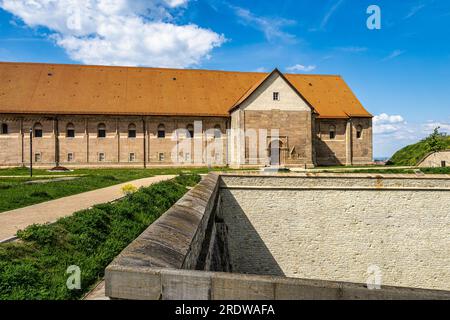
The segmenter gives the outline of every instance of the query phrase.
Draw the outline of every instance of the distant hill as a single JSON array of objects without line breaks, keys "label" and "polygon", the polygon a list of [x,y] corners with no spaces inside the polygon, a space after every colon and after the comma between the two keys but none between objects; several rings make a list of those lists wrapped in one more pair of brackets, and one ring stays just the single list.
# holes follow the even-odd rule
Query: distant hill
[{"label": "distant hill", "polygon": [[[417,143],[407,146],[396,152],[388,162],[389,165],[414,166],[417,165],[419,161],[423,159],[430,151],[427,144],[425,140],[423,140]],[[442,138],[445,145],[447,149],[450,149],[450,136],[446,136]]]}]

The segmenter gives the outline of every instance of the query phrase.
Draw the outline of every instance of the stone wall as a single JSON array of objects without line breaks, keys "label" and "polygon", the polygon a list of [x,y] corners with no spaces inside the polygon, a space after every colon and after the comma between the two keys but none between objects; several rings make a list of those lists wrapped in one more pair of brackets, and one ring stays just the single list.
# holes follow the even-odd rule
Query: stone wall
[{"label": "stone wall", "polygon": [[446,151],[435,152],[428,155],[418,164],[418,167],[445,167],[450,166],[450,150],[444,150]]},{"label": "stone wall", "polygon": [[[38,167],[51,167],[55,165],[58,157],[61,165],[68,167],[99,166],[141,166],[145,163],[150,166],[179,165],[193,165],[194,159],[194,144],[200,145],[202,152],[199,158],[203,165],[211,164],[218,166],[226,166],[227,156],[227,137],[226,132],[228,119],[216,117],[153,117],[123,116],[119,117],[109,116],[44,116],[0,115],[0,124],[8,124],[8,134],[0,134],[0,166],[14,166],[29,165],[29,130],[39,123],[42,127],[43,133],[43,138],[33,138],[33,160],[37,160],[35,155],[39,154],[39,160],[34,165]],[[202,133],[192,139],[181,137],[178,142],[171,138],[176,129],[185,129],[190,124],[194,125],[194,121],[200,121],[202,125]],[[217,125],[221,127],[221,138],[215,138],[210,135],[206,137],[206,131],[214,129]],[[106,138],[97,137],[99,124],[104,124],[106,128]],[[160,124],[164,125],[166,134],[165,138],[158,138],[157,131]],[[67,128],[69,124],[73,125],[75,132],[75,137],[67,137]],[[128,131],[130,124],[136,128],[136,137],[132,138],[128,137]],[[100,162],[100,154],[104,154],[104,159]]]},{"label": "stone wall", "polygon": [[416,178],[398,176],[393,179],[376,176],[365,178],[361,175],[356,177],[343,176],[297,177],[274,177],[223,175],[221,193],[223,214],[228,230],[228,243],[232,270],[237,273],[272,275],[302,278],[365,283],[369,275],[368,271],[378,268],[381,272],[383,285],[450,290],[450,218],[448,210],[450,206],[450,179],[446,177],[432,178],[428,177]]},{"label": "stone wall", "polygon": [[[414,207],[415,192],[424,189],[434,195],[436,202],[448,207],[449,177],[413,179],[399,176],[392,178],[353,176],[320,175],[315,177],[296,176],[224,175],[211,174],[188,193],[121,253],[105,271],[106,294],[113,299],[186,299],[190,300],[221,299],[235,300],[272,299],[450,299],[450,291],[397,287],[401,283],[448,289],[448,246],[448,218],[434,205],[434,212],[428,212],[427,218],[420,217],[423,208],[432,204],[426,195],[422,206]],[[362,272],[369,261],[367,257],[375,258],[369,263],[378,263],[384,274],[381,289],[369,290],[366,284],[367,276]],[[392,205],[384,212],[384,202],[389,206],[389,199],[405,205],[407,210],[399,211]],[[367,206],[372,200],[381,205],[379,209]],[[426,235],[427,242],[419,242]],[[329,186],[336,182],[340,187]],[[360,183],[361,187],[349,188]],[[425,274],[417,275],[418,269]],[[390,281],[397,286],[389,286]]]},{"label": "stone wall", "polygon": [[[33,160],[37,160],[35,167],[53,167],[58,159],[61,165],[68,167],[101,166],[143,166],[144,162],[148,166],[193,165],[195,155],[194,146],[199,145],[202,153],[196,158],[202,161],[196,165],[206,165],[223,166],[229,164],[234,167],[246,165],[255,166],[262,166],[270,164],[268,147],[273,138],[273,130],[277,130],[281,144],[280,156],[283,166],[299,167],[319,165],[354,164],[366,164],[372,162],[372,136],[371,119],[363,118],[352,119],[351,126],[347,120],[331,119],[320,119],[316,121],[310,111],[303,107],[298,110],[287,109],[257,110],[250,108],[233,112],[231,118],[223,117],[181,117],[99,116],[5,115],[0,115],[0,124],[8,124],[8,134],[0,134],[0,166],[20,166],[29,164],[29,129],[38,124],[42,126],[43,138],[33,138]],[[174,132],[178,129],[183,129],[199,120],[202,125],[202,133],[191,139],[186,139],[183,135],[179,135],[178,142],[173,139]],[[234,129],[256,130],[256,144],[251,152],[250,138],[239,137],[239,132],[232,133],[228,142],[227,130],[230,126]],[[221,135],[218,139],[206,134],[207,130],[213,130],[216,126],[220,126]],[[99,123],[106,126],[106,138],[97,137]],[[166,138],[157,138],[158,127],[161,123],[165,128]],[[336,126],[336,139],[328,139],[330,125]],[[130,125],[136,127],[136,137],[132,138],[128,137],[128,129]],[[67,137],[67,125],[72,125],[75,131],[75,137]],[[364,128],[361,139],[356,137],[356,128],[360,125]],[[264,134],[259,136],[261,128]],[[99,161],[102,153],[103,159]]]},{"label": "stone wall", "polygon": [[[250,139],[246,137],[245,150],[245,156],[247,163],[257,163],[268,164],[269,155],[268,148],[275,137],[271,137],[273,130],[277,130],[279,135],[276,139],[279,139],[280,155],[280,160],[283,165],[289,166],[306,167],[304,166],[313,167],[313,158],[312,131],[311,124],[312,120],[310,111],[284,111],[280,110],[260,111],[245,110],[243,113],[245,124],[245,131],[252,130],[257,134],[254,146],[250,144]],[[260,141],[261,137],[257,136],[260,130],[267,130],[267,134],[262,138],[266,141]],[[250,149],[254,150],[255,154],[253,156]],[[261,150],[261,145],[266,148]],[[261,159],[260,155],[265,155]]]}]

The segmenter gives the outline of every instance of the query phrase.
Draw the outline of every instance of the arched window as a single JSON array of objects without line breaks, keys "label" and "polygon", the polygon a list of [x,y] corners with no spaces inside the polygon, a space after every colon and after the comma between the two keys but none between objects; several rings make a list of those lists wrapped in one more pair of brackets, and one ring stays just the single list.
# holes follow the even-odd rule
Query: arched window
[{"label": "arched window", "polygon": [[73,124],[72,123],[68,123],[66,129],[66,137],[69,138],[74,138],[75,136],[75,128]]},{"label": "arched window", "polygon": [[136,138],[136,125],[132,123],[130,125],[129,123],[128,130],[128,138]]},{"label": "arched window", "polygon": [[165,133],[165,128],[164,124],[159,124],[157,130],[157,137],[160,138],[165,138],[166,132]]},{"label": "arched window", "polygon": [[1,130],[1,134],[8,134],[8,125],[6,123],[2,123]]},{"label": "arched window", "polygon": [[194,126],[192,124],[188,124],[186,128],[188,132],[188,138],[194,138]]},{"label": "arched window", "polygon": [[222,133],[221,131],[221,127],[218,123],[216,126],[215,124],[214,131],[214,138],[219,139],[217,138],[221,138]]},{"label": "arched window", "polygon": [[330,125],[329,128],[329,137],[331,140],[335,139],[336,135],[336,127],[334,125]]},{"label": "arched window", "polygon": [[100,138],[105,138],[106,136],[106,127],[104,123],[100,123],[98,126],[98,132],[97,137]]},{"label": "arched window", "polygon": [[41,123],[37,122],[39,123],[35,123],[33,129],[35,139],[36,138],[42,138],[43,134],[42,126]]},{"label": "arched window", "polygon": [[358,139],[361,139],[362,138],[363,130],[362,126],[360,125],[359,124],[356,128],[356,135]]}]

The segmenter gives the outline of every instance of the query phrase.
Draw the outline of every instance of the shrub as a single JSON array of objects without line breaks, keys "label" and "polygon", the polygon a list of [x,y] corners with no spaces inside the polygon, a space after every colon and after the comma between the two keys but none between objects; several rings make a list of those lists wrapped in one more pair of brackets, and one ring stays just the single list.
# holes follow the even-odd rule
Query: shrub
[{"label": "shrub", "polygon": [[121,189],[122,193],[126,195],[129,195],[136,192],[138,189],[134,185],[130,184],[128,184],[124,185]]},{"label": "shrub", "polygon": [[[140,190],[115,203],[98,205],[91,209],[78,212],[69,217],[63,218],[53,224],[45,225],[33,225],[18,233],[22,242],[0,245],[0,299],[78,299],[95,284],[103,275],[105,267],[132,241],[163,213],[168,209],[187,191],[187,187],[192,186],[200,180],[199,176],[185,175],[169,181],[162,182]],[[81,270],[82,290],[69,290],[66,286],[68,275],[65,270],[72,265],[78,265]]]}]

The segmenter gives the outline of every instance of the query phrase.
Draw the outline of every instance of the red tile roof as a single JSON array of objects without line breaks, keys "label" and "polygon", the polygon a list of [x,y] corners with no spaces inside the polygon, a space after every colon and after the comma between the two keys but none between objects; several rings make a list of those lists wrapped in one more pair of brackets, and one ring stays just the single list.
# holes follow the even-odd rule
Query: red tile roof
[{"label": "red tile roof", "polygon": [[[267,73],[203,70],[94,66],[26,63],[0,63],[0,113],[72,114],[152,115],[217,116],[229,116],[229,111],[243,96],[267,77]],[[358,117],[372,117],[361,104],[341,77],[337,76],[303,75],[299,74],[285,74],[286,79],[294,86],[321,117],[339,118]]]}]

